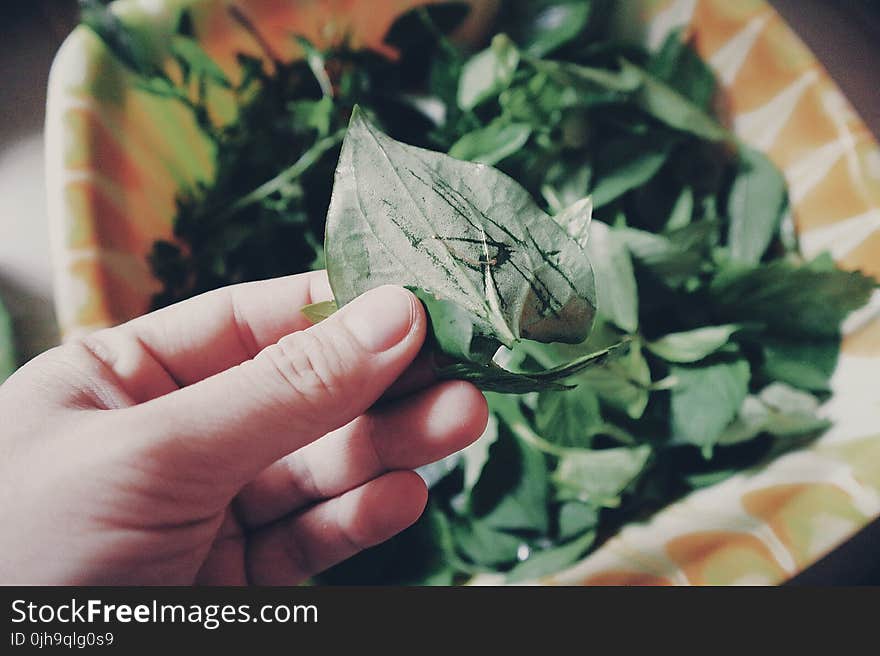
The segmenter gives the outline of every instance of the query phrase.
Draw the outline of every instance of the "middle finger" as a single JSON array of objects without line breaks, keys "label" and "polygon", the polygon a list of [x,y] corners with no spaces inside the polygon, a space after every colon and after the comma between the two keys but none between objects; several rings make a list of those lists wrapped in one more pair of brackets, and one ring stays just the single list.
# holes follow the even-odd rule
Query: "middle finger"
[{"label": "middle finger", "polygon": [[458,380],[435,385],[403,400],[380,407],[301,449],[275,462],[242,490],[236,500],[238,517],[249,528],[269,523],[317,501],[335,497],[391,470],[416,468],[440,459],[465,447],[479,437],[486,425],[488,410],[484,396],[472,385]]}]

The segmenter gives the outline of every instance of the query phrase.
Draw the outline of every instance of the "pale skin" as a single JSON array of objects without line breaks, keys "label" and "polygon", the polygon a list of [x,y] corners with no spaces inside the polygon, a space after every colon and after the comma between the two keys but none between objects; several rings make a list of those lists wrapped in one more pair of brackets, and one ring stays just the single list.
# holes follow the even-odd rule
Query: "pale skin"
[{"label": "pale skin", "polygon": [[426,319],[421,305],[407,290],[391,286],[370,291],[315,327],[310,325],[298,308],[331,297],[325,273],[318,272],[218,290],[51,350],[30,362],[0,387],[0,544],[0,582],[31,584],[297,584],[361,550],[388,539],[417,520],[427,503],[427,487],[413,469],[464,448],[481,434],[488,418],[485,400],[476,388],[465,382],[434,383],[416,358],[425,339]]}]

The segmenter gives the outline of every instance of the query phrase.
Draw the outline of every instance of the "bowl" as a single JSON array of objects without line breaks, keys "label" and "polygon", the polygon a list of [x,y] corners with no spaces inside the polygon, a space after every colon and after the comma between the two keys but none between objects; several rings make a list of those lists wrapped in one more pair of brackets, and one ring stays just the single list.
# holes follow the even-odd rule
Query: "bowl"
[{"label": "bowl", "polygon": [[[811,445],[688,496],[642,522],[629,525],[575,566],[537,582],[553,584],[776,584],[792,577],[880,515],[880,357],[880,295],[846,321],[842,356],[832,381],[833,397],[822,409],[835,426]],[[57,317],[65,340],[146,313],[157,286],[145,258],[154,240],[171,237],[175,194],[182,186],[212,179],[211,151],[187,114],[171,103],[133,89],[129,75],[89,30],[77,27],[60,49],[50,74],[47,119],[47,180]],[[762,0],[631,0],[618,24],[622,35],[656,48],[673,28],[685,27],[700,53],[717,72],[731,125],[741,139],[768,154],[784,173],[790,185],[793,223],[805,256],[828,250],[843,268],[857,268],[880,278],[880,147],[821,65],[774,10]],[[369,3],[352,0],[238,0],[234,3],[284,57],[300,56],[290,34],[301,34],[320,44],[349,32],[355,44],[381,48],[381,38],[394,17],[420,0],[391,0]],[[182,8],[191,9],[197,39],[229,75],[234,73],[235,52],[260,55],[257,45],[230,23],[229,0],[117,0],[113,8],[123,20],[144,29],[149,47],[162,48]],[[478,36],[496,10],[495,1],[474,0],[463,38]],[[236,115],[228,97],[212,98],[212,112],[224,121]],[[473,582],[495,583],[499,578],[483,576]]]}]

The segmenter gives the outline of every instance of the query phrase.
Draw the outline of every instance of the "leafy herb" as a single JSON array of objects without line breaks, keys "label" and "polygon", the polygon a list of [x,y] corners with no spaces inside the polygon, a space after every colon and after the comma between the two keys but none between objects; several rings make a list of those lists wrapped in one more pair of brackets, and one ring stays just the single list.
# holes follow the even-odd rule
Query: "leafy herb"
[{"label": "leafy herb", "polygon": [[729,196],[728,204],[729,226],[728,241],[731,257],[736,260],[752,264],[759,262],[779,229],[787,202],[786,186],[782,175],[762,153],[743,147],[741,151],[743,159],[741,171],[734,180]]},{"label": "leafy herb", "polygon": [[[696,488],[712,485],[810,439],[829,425],[818,413],[838,358],[842,319],[866,302],[877,282],[861,273],[840,270],[827,255],[806,262],[780,228],[788,208],[784,178],[765,156],[738,142],[713,113],[718,87],[710,69],[676,30],[655,53],[626,43],[614,31],[619,1],[504,0],[493,37],[472,52],[446,37],[468,11],[463,3],[431,4],[400,16],[384,39],[397,58],[340,44],[322,49],[299,38],[304,60],[280,62],[256,27],[231,10],[231,19],[265,49],[262,57],[239,56],[239,74],[226,77],[201,49],[185,12],[164,53],[95,0],[87,1],[82,16],[129,72],[134,88],[186,107],[216,155],[214,179],[180,190],[173,242],[156,243],[149,261],[162,286],[157,306],[226,284],[326,267],[339,305],[383,282],[409,286],[426,306],[438,375],[475,381],[489,392],[491,421],[483,437],[465,451],[419,470],[431,488],[430,508],[413,528],[322,575],[325,582],[451,584],[483,571],[506,571],[511,581],[530,580],[566,568],[624,525]],[[207,106],[213,90],[231,95],[239,110],[233,122],[219,125]],[[315,323],[335,311],[335,304],[321,303],[301,309]]]},{"label": "leafy herb", "polygon": [[669,334],[655,341],[647,343],[647,347],[651,352],[669,362],[678,363],[692,363],[703,359],[714,353],[727,344],[733,334],[739,330],[739,325],[724,325],[699,328],[686,332]]},{"label": "leafy herb", "polygon": [[595,532],[590,531],[582,533],[577,538],[560,546],[552,547],[529,555],[528,559],[511,569],[507,577],[507,582],[514,583],[536,580],[543,576],[557,573],[575,561],[586,552],[594,542],[596,537]]},{"label": "leafy herb", "polygon": [[711,454],[713,447],[725,429],[735,418],[747,395],[750,372],[748,362],[742,358],[729,363],[725,362],[695,367],[674,366],[670,368],[670,372],[677,382],[671,393],[671,411],[672,433],[681,442],[699,446],[705,454]]},{"label": "leafy herb", "polygon": [[345,304],[368,289],[386,283],[411,285],[465,309],[476,333],[510,347],[520,338],[548,341],[580,342],[587,336],[595,308],[593,275],[587,258],[577,242],[537,206],[524,189],[495,169],[402,144],[385,136],[356,109],[349,125],[336,173],[334,188],[327,219],[326,238],[328,273],[337,302]]},{"label": "leafy herb", "polygon": [[300,310],[306,318],[313,323],[318,323],[332,315],[338,309],[335,301],[322,301],[305,306]]}]

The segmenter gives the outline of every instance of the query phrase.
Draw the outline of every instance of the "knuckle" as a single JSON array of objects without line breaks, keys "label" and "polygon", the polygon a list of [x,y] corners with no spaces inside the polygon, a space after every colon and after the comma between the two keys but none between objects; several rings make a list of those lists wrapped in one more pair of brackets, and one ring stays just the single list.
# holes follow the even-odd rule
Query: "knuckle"
[{"label": "knuckle", "polygon": [[345,401],[345,360],[336,344],[316,331],[302,331],[284,337],[276,344],[266,349],[258,356],[268,361],[287,394],[291,394],[299,406],[319,410],[326,409],[329,403],[337,407]]},{"label": "knuckle", "polygon": [[314,574],[318,573],[320,569],[315,562],[305,545],[307,544],[307,538],[302,535],[298,523],[292,522],[282,540],[282,547],[284,554],[288,560],[290,566],[295,573],[297,578],[303,579]]},{"label": "knuckle", "polygon": [[366,525],[368,522],[361,518],[348,521],[342,519],[338,520],[336,526],[336,541],[348,554],[353,555],[373,546],[377,541],[370,536],[372,532]]}]

